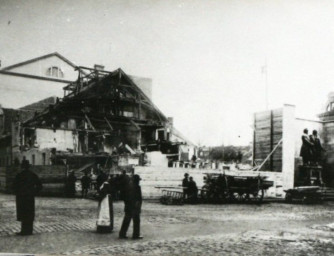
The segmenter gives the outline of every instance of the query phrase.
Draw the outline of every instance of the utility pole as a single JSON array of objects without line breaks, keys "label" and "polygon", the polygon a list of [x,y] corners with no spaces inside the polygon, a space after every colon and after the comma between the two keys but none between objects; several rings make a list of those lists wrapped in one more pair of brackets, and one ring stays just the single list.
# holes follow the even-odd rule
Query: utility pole
[{"label": "utility pole", "polygon": [[262,65],[262,74],[264,75],[265,91],[265,109],[268,110],[268,104],[269,106],[268,97],[268,73],[267,58],[265,58],[265,63],[263,67]]}]

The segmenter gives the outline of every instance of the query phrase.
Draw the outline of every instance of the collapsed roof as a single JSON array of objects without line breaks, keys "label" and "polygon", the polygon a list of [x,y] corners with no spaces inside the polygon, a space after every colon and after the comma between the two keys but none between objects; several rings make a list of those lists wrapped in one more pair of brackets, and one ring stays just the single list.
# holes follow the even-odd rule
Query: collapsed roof
[{"label": "collapsed roof", "polygon": [[133,125],[139,129],[142,126],[149,126],[163,127],[168,120],[165,116],[130,78],[121,68],[111,72],[82,67],[78,67],[79,74],[78,80],[64,87],[64,99],[58,99],[56,103],[38,114],[23,124],[26,126],[50,127],[55,128],[59,127],[64,116],[78,119],[87,120],[92,129],[103,129],[110,130],[113,124]]}]

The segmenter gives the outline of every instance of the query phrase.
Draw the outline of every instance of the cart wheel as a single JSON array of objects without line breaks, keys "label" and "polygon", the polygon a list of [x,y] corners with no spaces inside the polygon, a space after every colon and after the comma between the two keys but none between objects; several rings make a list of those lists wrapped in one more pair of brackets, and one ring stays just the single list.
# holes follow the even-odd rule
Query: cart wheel
[{"label": "cart wheel", "polygon": [[292,203],[292,198],[293,200],[292,193],[288,192],[286,192],[286,193],[285,198],[285,202],[288,203]]},{"label": "cart wheel", "polygon": [[236,202],[245,202],[247,199],[247,193],[240,192],[238,193],[233,193],[234,198],[238,201]]},{"label": "cart wheel", "polygon": [[259,189],[261,190],[255,191],[254,192],[249,194],[249,200],[253,202],[260,203],[263,201],[264,194],[264,190],[263,189]]}]

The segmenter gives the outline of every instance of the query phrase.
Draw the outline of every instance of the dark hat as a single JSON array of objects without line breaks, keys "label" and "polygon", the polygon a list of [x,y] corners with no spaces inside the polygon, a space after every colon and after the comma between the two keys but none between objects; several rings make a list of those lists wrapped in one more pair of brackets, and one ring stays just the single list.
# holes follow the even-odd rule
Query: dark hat
[{"label": "dark hat", "polygon": [[185,173],[184,176],[189,176],[189,174],[187,173]]},{"label": "dark hat", "polygon": [[136,181],[140,181],[141,180],[140,176],[136,174],[136,175],[133,176],[133,179]]}]

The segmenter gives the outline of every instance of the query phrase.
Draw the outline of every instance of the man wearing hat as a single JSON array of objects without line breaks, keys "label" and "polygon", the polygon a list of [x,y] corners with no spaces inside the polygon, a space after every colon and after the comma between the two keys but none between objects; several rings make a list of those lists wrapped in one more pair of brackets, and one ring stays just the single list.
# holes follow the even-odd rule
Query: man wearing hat
[{"label": "man wearing hat", "polygon": [[119,234],[119,238],[121,239],[125,239],[127,238],[126,234],[130,224],[132,218],[133,222],[133,233],[132,238],[135,239],[141,239],[144,237],[140,236],[140,217],[142,202],[142,195],[141,188],[139,184],[141,179],[139,175],[134,175],[129,184],[126,198],[124,198],[125,207],[124,210],[125,214]]},{"label": "man wearing hat", "polygon": [[29,160],[22,160],[22,171],[16,175],[13,185],[13,189],[16,196],[17,220],[21,222],[21,232],[17,233],[19,235],[32,235],[33,231],[33,223],[35,215],[35,195],[42,189],[42,185],[40,180],[36,174],[29,170]]}]

